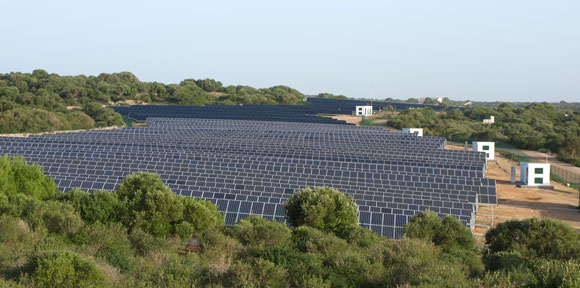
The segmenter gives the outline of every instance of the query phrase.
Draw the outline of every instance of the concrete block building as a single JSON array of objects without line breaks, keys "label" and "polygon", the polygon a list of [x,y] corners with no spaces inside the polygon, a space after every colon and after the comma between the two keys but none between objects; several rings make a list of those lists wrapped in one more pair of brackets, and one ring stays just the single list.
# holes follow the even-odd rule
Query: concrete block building
[{"label": "concrete block building", "polygon": [[373,106],[356,106],[355,113],[356,116],[372,116],[373,112]]},{"label": "concrete block building", "polygon": [[472,147],[473,151],[481,152],[485,152],[486,154],[486,160],[493,160],[496,158],[494,157],[495,151],[495,142],[491,142],[473,141],[472,143]]},{"label": "concrete block building", "polygon": [[550,164],[546,163],[532,163],[520,162],[520,180],[522,184],[528,186],[550,186]]},{"label": "concrete block building", "polygon": [[423,128],[403,128],[402,131],[404,133],[413,133],[417,135],[418,136],[423,136]]}]

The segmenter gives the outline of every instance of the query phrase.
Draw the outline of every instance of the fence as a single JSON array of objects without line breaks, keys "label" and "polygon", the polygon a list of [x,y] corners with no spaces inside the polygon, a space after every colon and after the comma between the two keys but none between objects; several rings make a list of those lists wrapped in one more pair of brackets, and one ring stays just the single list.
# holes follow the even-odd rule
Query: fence
[{"label": "fence", "polygon": [[[568,184],[576,189],[580,190],[580,174],[575,173],[566,169],[552,165],[550,165],[551,171],[551,180],[561,183]],[[524,153],[517,149],[509,149],[501,148],[497,149],[499,153],[505,157],[510,159],[516,162],[535,162],[537,163],[548,162],[549,158],[539,157],[532,157]]]},{"label": "fence", "polygon": [[[545,163],[549,162],[550,158],[546,157],[534,157],[530,156],[523,152],[519,149],[513,146],[506,143],[500,142],[496,142],[495,150],[503,156],[512,160],[516,162],[528,162]],[[566,169],[550,165],[551,169],[551,179],[554,181],[565,184],[570,184],[570,186],[579,190],[580,190],[580,174],[575,173]],[[451,139],[448,141],[452,141],[458,144],[465,143],[465,140],[461,139]],[[469,147],[472,141],[467,141]]]}]

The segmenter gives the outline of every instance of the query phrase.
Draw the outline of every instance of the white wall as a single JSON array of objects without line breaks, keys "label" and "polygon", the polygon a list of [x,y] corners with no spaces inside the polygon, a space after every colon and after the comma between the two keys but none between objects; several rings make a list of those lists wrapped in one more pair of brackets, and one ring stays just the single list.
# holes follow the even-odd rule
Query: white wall
[{"label": "white wall", "polygon": [[416,136],[423,136],[423,128],[403,128],[402,131],[404,133],[414,133],[418,135]]},{"label": "white wall", "polygon": [[495,142],[485,142],[475,141],[473,142],[472,143],[472,147],[473,151],[482,152],[486,152],[486,160],[494,160],[495,158]]},{"label": "white wall", "polygon": [[544,163],[532,163],[520,162],[520,180],[524,185],[531,186],[543,186],[550,185],[550,164]]},{"label": "white wall", "polygon": [[355,109],[355,115],[360,116],[372,116],[373,110],[372,106],[356,106]]}]

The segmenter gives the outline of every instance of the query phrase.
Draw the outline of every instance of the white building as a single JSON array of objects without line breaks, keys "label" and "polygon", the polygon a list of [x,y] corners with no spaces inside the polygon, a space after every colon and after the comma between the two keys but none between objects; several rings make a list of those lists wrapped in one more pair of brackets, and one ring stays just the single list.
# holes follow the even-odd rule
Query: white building
[{"label": "white building", "polygon": [[403,128],[402,131],[404,133],[413,133],[417,135],[418,136],[423,136],[423,128]]},{"label": "white building", "polygon": [[550,164],[546,163],[532,163],[520,162],[520,180],[522,183],[522,185],[533,186],[550,186]]},{"label": "white building", "polygon": [[481,152],[485,152],[486,154],[486,160],[493,160],[496,158],[494,157],[495,151],[495,142],[485,142],[473,141],[472,143],[472,147],[473,151]]},{"label": "white building", "polygon": [[483,119],[483,123],[486,124],[493,124],[495,120],[494,119],[495,117],[494,116],[490,116],[490,119]]},{"label": "white building", "polygon": [[356,106],[355,113],[356,116],[372,116],[373,112],[373,107],[371,106]]}]

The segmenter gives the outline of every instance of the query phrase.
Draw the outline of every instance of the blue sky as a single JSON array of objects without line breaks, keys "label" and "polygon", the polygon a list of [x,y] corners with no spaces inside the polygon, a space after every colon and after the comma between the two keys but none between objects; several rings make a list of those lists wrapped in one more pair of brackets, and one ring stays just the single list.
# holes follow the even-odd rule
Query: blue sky
[{"label": "blue sky", "polygon": [[248,85],[260,88],[286,84],[308,95],[326,92],[354,97],[371,97],[377,98],[444,97],[485,101],[580,101],[580,1],[488,0],[484,1],[452,0],[344,1],[39,1],[1,1],[0,22],[3,28],[0,46],[0,74],[14,71],[29,72],[37,68],[64,75],[96,75],[102,72],[131,71],[143,81],[177,83],[186,78],[213,78],[227,85]]}]

